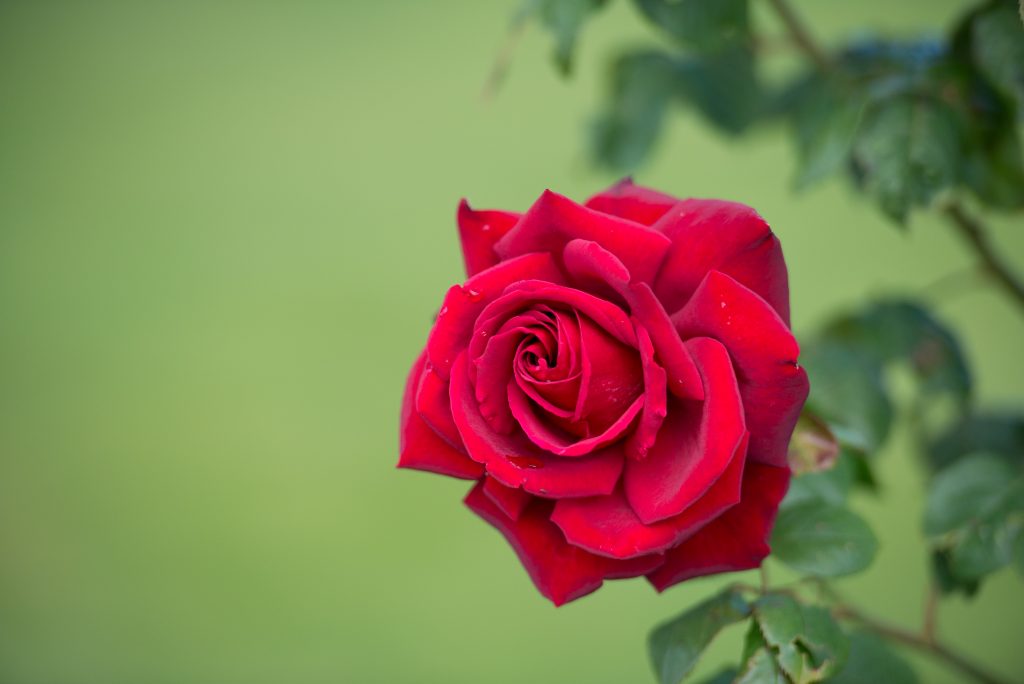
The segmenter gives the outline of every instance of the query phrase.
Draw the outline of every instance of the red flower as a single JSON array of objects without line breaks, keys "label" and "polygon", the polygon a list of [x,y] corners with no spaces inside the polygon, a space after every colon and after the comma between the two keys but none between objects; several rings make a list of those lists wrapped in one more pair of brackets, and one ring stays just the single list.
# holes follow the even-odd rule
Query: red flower
[{"label": "red flower", "polygon": [[595,591],[605,579],[644,575],[659,591],[690,577],[757,567],[768,553],[767,538],[789,481],[786,447],[809,388],[805,372],[797,364],[798,346],[790,331],[787,273],[779,242],[759,214],[744,205],[716,200],[681,200],[635,185],[626,180],[581,205],[548,191],[524,214],[473,210],[463,201],[457,216],[469,280],[448,291],[426,346],[409,375],[402,412],[400,465],[478,481],[465,500],[470,508],[501,531],[515,549],[539,590],[557,605]]}]

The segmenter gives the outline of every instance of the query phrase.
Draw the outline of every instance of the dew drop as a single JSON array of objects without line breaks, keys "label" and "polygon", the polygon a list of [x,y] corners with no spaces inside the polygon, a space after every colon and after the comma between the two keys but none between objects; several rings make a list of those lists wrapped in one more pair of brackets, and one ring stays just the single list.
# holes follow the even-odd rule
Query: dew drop
[{"label": "dew drop", "polygon": [[491,228],[490,224],[484,223],[481,228],[481,232],[490,232]]},{"label": "dew drop", "polygon": [[540,459],[528,456],[517,456],[511,455],[507,457],[510,463],[519,468],[526,469],[538,469],[544,467],[544,462]]},{"label": "dew drop", "polygon": [[446,306],[442,306],[437,315],[439,318],[445,315],[448,311],[448,307]]},{"label": "dew drop", "polygon": [[726,309],[726,303],[727,302],[724,301],[720,302],[720,307],[724,309],[725,307]]},{"label": "dew drop", "polygon": [[466,298],[471,302],[476,302],[481,300],[483,296],[481,292],[471,289],[465,290]]}]

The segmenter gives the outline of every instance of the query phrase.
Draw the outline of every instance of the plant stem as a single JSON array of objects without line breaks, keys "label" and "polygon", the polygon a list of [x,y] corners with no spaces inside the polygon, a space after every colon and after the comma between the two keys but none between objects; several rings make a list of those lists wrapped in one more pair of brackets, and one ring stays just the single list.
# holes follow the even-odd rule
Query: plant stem
[{"label": "plant stem", "polygon": [[836,605],[833,612],[837,618],[856,622],[866,629],[881,636],[928,654],[949,664],[979,682],[986,684],[1004,684],[1001,680],[980,668],[960,655],[934,639],[890,625],[870,617],[846,605]]},{"label": "plant stem", "polygon": [[820,71],[827,72],[832,66],[826,53],[817,43],[805,26],[802,21],[789,4],[787,0],[768,0],[782,22],[793,41],[815,64]]},{"label": "plant stem", "polygon": [[937,609],[939,594],[937,587],[934,582],[929,584],[928,590],[925,599],[924,611],[922,629],[922,634],[924,638],[928,643],[935,644],[936,640]]},{"label": "plant stem", "polygon": [[944,207],[945,214],[949,217],[953,226],[973,250],[986,273],[993,278],[1020,307],[1024,308],[1024,285],[1002,260],[989,241],[983,224],[976,218],[967,213],[959,202],[951,202]]}]

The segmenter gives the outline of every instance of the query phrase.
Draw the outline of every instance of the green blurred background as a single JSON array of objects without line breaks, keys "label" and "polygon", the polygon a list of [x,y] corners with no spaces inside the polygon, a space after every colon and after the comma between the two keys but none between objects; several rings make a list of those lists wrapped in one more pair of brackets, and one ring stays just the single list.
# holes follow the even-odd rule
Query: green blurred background
[{"label": "green blurred background", "polygon": [[[479,95],[517,2],[3,2],[0,12],[0,683],[13,684],[420,682],[650,682],[643,639],[650,626],[711,592],[725,580],[697,580],[658,596],[642,581],[612,582],[595,595],[556,610],[537,594],[503,539],[459,504],[468,484],[395,468],[400,390],[446,287],[462,276],[453,213],[462,195],[479,205],[522,210],[547,186],[580,199],[615,179],[591,170],[582,152],[581,128],[600,97],[604,66],[613,49],[649,40],[650,32],[624,2],[595,17],[583,39],[575,79],[563,83],[550,65],[550,38],[534,28],[524,37],[503,88],[487,103]],[[798,197],[789,190],[793,160],[785,136],[769,128],[739,142],[723,139],[686,113],[674,117],[654,162],[637,179],[675,194],[734,198],[756,206],[781,236],[790,265],[795,327],[806,332],[829,313],[878,293],[914,293],[970,263],[955,236],[935,218],[919,215],[902,235],[837,181]],[[880,497],[856,499],[882,538],[882,553],[870,571],[839,586],[872,611],[911,626],[918,620],[928,571],[919,526],[923,493],[903,435],[878,459],[885,487]],[[983,405],[1022,405],[1021,318],[993,289],[945,287],[929,290],[940,315],[962,330]],[[1024,583],[1003,571],[972,601],[946,600],[939,616],[942,637],[1012,680],[1024,680]],[[834,38],[863,26],[894,32],[942,29],[967,5],[950,0],[800,2],[821,35]],[[994,238],[1007,257],[1024,267],[1024,234],[1007,219],[993,221]],[[701,666],[703,672],[738,656],[741,633],[726,633]],[[924,682],[957,682],[954,674],[915,658]]]}]

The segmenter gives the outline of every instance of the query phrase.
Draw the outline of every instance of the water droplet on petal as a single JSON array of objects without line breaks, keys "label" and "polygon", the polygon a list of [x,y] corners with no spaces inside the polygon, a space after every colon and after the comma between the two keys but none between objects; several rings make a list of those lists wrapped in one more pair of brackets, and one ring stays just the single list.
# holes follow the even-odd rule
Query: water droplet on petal
[{"label": "water droplet on petal", "polygon": [[519,456],[511,455],[507,457],[509,462],[519,468],[526,469],[536,469],[544,467],[544,462],[538,458],[527,456]]},{"label": "water droplet on petal", "polygon": [[437,315],[439,317],[444,316],[448,311],[448,307],[446,306],[442,306]]},{"label": "water droplet on petal", "polygon": [[471,289],[467,289],[465,292],[467,299],[472,302],[476,302],[480,300],[483,296],[481,292]]},{"label": "water droplet on petal", "polygon": [[491,228],[490,224],[484,223],[481,228],[481,232],[488,232],[492,229]]}]

